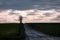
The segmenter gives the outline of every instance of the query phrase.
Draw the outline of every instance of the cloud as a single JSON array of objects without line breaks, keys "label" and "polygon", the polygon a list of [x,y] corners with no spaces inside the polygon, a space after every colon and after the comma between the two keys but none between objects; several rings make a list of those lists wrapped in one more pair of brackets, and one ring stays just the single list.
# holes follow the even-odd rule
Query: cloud
[{"label": "cloud", "polygon": [[49,17],[54,14],[52,13],[47,12],[47,13],[42,14],[48,17]]},{"label": "cloud", "polygon": [[58,15],[58,16],[52,19],[54,21],[60,21],[60,15]]},{"label": "cloud", "polygon": [[[56,23],[56,21],[60,22],[57,20],[60,20],[60,14],[59,16],[60,12],[58,12],[55,10],[36,10],[35,12],[35,9],[27,10],[21,10],[23,11],[19,10],[7,9],[8,10],[4,10],[0,11],[0,18],[1,22],[5,22],[2,20],[6,20],[5,23],[12,23],[10,22],[15,23],[19,23],[19,17],[20,15],[23,16],[23,24],[25,22],[29,22],[27,23],[32,22],[54,22],[54,19]],[[30,14],[31,13],[31,15],[27,15]],[[34,14],[33,15],[33,13],[34,13]],[[48,18],[48,16],[49,16],[49,17]]]}]

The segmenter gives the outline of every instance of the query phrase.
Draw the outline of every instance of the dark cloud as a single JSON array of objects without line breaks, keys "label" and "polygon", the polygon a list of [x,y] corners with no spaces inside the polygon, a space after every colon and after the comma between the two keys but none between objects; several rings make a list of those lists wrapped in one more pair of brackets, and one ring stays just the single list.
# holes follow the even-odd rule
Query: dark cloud
[{"label": "dark cloud", "polygon": [[60,15],[58,15],[58,16],[52,19],[52,20],[56,21],[60,21]]},{"label": "dark cloud", "polygon": [[44,13],[43,15],[50,17],[53,13]]},{"label": "dark cloud", "polygon": [[39,5],[39,9],[59,9],[60,5],[60,0],[52,0],[54,1],[50,0],[0,0],[0,2],[3,4],[0,4],[0,9],[18,9],[22,10],[27,9],[34,9],[34,6],[32,5]]},{"label": "dark cloud", "polygon": [[56,18],[60,19],[60,15],[59,14]]}]

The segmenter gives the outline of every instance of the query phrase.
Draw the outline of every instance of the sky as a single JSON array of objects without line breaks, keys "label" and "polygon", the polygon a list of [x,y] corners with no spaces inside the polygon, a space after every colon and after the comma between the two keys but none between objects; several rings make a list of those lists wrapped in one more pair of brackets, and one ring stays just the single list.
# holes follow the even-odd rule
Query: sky
[{"label": "sky", "polygon": [[36,0],[38,1],[34,0],[0,0],[0,23],[19,23],[19,16],[22,15],[23,17],[23,23],[36,23],[34,22],[39,23],[37,22],[41,23],[42,21],[42,23],[45,22],[45,23],[50,22],[55,22],[59,23],[60,21],[60,0]]}]

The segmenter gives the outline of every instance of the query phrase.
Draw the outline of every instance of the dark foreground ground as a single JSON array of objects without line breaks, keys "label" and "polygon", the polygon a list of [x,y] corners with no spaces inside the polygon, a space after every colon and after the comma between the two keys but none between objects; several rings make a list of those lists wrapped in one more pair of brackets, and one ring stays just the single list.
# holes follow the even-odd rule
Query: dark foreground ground
[{"label": "dark foreground ground", "polygon": [[22,38],[23,36],[22,40],[23,38],[24,40],[24,35],[25,35],[24,31],[20,33],[22,34],[20,35],[19,34],[19,28],[21,25],[17,23],[6,23],[4,24],[0,24],[0,39],[3,40],[3,39],[6,40],[11,40],[15,39],[13,40],[21,39],[20,37],[21,36]]},{"label": "dark foreground ground", "polygon": [[[20,24],[16,23],[10,23],[6,24],[0,24],[0,39],[3,40],[3,39],[6,40],[11,40],[15,39],[13,40],[20,39],[20,37],[18,37],[18,33],[20,32],[18,32],[19,30],[19,26],[22,26]],[[31,23],[27,24],[33,29],[38,30],[36,31],[42,32],[48,35],[53,36],[51,35],[56,36],[60,36],[60,25],[58,24],[46,24],[38,23],[40,24],[32,23],[34,24]],[[24,31],[22,31],[21,35],[19,35],[20,36],[21,36],[23,40],[24,40],[25,36],[25,32],[24,34],[25,31],[23,28]]]},{"label": "dark foreground ground", "polygon": [[58,23],[31,23],[33,24],[28,24],[31,28],[43,33],[44,33],[51,36],[60,36],[60,24]]}]

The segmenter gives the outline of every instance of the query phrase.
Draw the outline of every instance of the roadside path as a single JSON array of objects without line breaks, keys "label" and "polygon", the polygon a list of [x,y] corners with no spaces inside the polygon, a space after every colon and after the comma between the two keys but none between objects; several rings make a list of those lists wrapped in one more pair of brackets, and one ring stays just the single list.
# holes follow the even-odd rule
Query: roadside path
[{"label": "roadside path", "polygon": [[37,32],[37,31],[32,29],[26,24],[24,25],[26,34],[26,40],[60,40],[60,37],[48,37],[50,36],[43,34],[45,33]]}]

